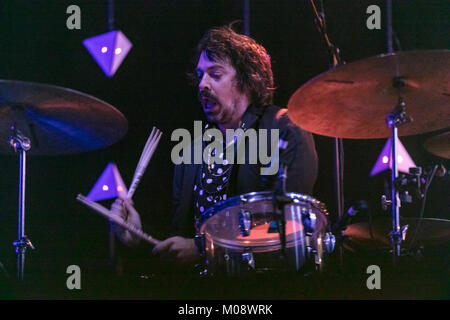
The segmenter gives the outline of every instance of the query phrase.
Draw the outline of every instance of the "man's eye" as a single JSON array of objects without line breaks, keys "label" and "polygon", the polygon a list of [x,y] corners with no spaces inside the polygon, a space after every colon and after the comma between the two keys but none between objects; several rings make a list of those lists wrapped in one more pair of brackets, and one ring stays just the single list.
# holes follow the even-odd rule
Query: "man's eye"
[{"label": "man's eye", "polygon": [[212,73],[211,76],[212,78],[218,80],[216,79],[220,79],[221,75],[218,73]]}]

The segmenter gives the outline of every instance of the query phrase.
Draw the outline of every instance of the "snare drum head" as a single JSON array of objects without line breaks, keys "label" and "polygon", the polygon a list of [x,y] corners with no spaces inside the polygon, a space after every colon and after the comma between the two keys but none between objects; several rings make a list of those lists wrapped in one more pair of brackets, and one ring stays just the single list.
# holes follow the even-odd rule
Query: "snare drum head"
[{"label": "snare drum head", "polygon": [[[280,240],[279,229],[273,197],[273,193],[269,191],[252,193],[230,198],[217,204],[206,211],[198,221],[197,225],[199,232],[212,242],[224,247],[235,248],[252,248],[253,252],[276,250],[280,248]],[[302,216],[308,214],[323,224],[325,208],[323,204],[311,197],[299,194],[291,193],[286,195],[292,201],[285,206],[286,236],[286,248],[296,245],[299,241],[303,241],[305,231]]]}]

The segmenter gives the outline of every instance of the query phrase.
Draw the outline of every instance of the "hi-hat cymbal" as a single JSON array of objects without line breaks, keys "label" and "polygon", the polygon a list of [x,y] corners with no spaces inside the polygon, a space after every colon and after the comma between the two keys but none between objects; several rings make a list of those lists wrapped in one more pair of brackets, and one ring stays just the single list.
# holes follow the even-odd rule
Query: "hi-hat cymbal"
[{"label": "hi-hat cymbal", "polygon": [[120,140],[126,133],[128,126],[128,122],[121,112],[109,104],[92,96],[74,90],[52,85],[28,82],[7,80],[0,80],[0,153],[12,154],[14,152],[8,142],[12,133],[11,129],[12,125],[31,140],[31,149],[26,153],[32,155],[56,155],[80,153],[106,147]]},{"label": "hi-hat cymbal", "polygon": [[386,123],[387,115],[393,111],[401,95],[406,105],[406,113],[414,120],[398,127],[398,136],[406,136],[433,131],[445,128],[450,125],[450,50],[431,50],[427,51],[410,51],[372,57],[347,64],[339,66],[312,79],[298,89],[288,101],[288,115],[295,124],[304,129],[316,134],[333,137],[356,139],[388,138],[391,132]]},{"label": "hi-hat cymbal", "polygon": [[438,156],[443,158],[450,159],[450,131],[440,134],[428,139],[424,144],[425,149],[431,153]]},{"label": "hi-hat cymbal", "polygon": [[[421,220],[417,218],[406,218],[400,217],[400,225],[408,225],[405,241],[401,242],[406,246],[435,245],[450,243],[450,220],[431,218],[425,218]],[[380,246],[390,246],[389,232],[392,230],[392,219],[385,218],[374,220],[371,225],[367,222],[362,222],[348,225],[343,235],[349,236],[351,241],[357,243],[364,243],[368,245],[373,244]]]}]

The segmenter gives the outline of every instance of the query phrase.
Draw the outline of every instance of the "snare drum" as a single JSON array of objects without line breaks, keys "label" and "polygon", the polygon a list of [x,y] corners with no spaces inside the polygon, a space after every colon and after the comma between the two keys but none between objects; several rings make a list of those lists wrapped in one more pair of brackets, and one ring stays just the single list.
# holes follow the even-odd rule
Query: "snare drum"
[{"label": "snare drum", "polygon": [[274,270],[285,271],[299,271],[307,265],[312,265],[319,270],[322,264],[323,248],[327,224],[327,214],[325,205],[319,201],[307,195],[292,193],[286,194],[287,203],[284,208],[285,244],[283,251],[280,239],[281,213],[274,201],[274,192],[267,192],[256,192],[233,197],[223,201],[206,210],[196,223],[198,236],[201,240],[201,250],[205,259],[206,272],[213,275],[224,274],[231,276]]}]

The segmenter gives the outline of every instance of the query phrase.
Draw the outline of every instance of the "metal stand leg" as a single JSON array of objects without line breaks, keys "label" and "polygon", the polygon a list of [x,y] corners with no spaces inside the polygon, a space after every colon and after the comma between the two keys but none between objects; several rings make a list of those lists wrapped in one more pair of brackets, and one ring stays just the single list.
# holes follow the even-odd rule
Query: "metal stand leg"
[{"label": "metal stand leg", "polygon": [[26,247],[20,247],[20,248],[16,246],[17,260],[16,258],[17,274],[17,279],[19,280],[23,280],[24,273],[25,255]]},{"label": "metal stand leg", "polygon": [[25,254],[27,247],[34,249],[34,247],[25,234],[25,209],[26,163],[26,151],[31,148],[30,140],[21,134],[22,133],[13,126],[12,129],[13,133],[10,139],[10,145],[14,148],[15,152],[19,152],[20,164],[19,174],[20,178],[19,185],[19,195],[18,218],[18,239],[12,244],[16,247],[17,263],[17,276],[18,280],[23,280],[24,274],[25,258]]},{"label": "metal stand leg", "polygon": [[[401,228],[400,223],[400,202],[399,191],[397,186],[398,180],[398,161],[397,154],[398,126],[407,122],[410,122],[412,119],[406,115],[405,108],[405,103],[401,97],[395,109],[387,118],[388,125],[392,130],[392,150],[391,161],[392,165],[391,184],[391,198],[392,222],[392,230],[389,235],[391,240],[392,249],[394,266],[398,265],[398,259],[401,254],[401,243],[404,237],[404,232]],[[398,77],[394,79],[394,87],[400,87],[403,83],[402,77]]]},{"label": "metal stand leg", "polygon": [[397,263],[397,259],[400,255],[401,247],[400,227],[399,214],[400,216],[399,210],[400,204],[399,193],[396,187],[396,182],[398,177],[397,156],[397,144],[398,130],[395,124],[392,128],[392,172],[391,176],[392,186],[391,190],[392,208],[392,230],[390,234],[392,245],[394,261],[394,265],[398,264]]}]

